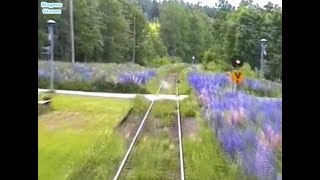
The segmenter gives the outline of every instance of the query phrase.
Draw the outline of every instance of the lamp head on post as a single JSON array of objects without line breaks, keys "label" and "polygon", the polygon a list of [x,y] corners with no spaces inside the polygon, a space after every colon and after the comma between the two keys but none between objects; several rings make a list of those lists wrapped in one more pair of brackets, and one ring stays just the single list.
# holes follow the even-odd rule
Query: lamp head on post
[{"label": "lamp head on post", "polygon": [[54,28],[56,24],[57,23],[53,20],[49,20],[47,21],[48,27],[49,34],[48,32],[49,38],[48,37],[49,41],[54,40],[52,39],[54,32]]},{"label": "lamp head on post", "polygon": [[55,27],[56,23],[54,20],[49,20],[47,21],[48,27],[49,29]]},{"label": "lamp head on post", "polygon": [[260,42],[261,46],[266,47],[268,41],[265,39],[261,39]]}]

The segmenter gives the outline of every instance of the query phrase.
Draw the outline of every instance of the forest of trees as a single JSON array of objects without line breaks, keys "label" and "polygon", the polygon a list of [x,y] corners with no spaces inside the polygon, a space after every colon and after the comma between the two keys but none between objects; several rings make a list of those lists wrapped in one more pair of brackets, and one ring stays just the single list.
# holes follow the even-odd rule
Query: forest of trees
[{"label": "forest of trees", "polygon": [[[147,65],[160,58],[179,59],[183,62],[191,62],[193,55],[199,63],[218,66],[222,68],[227,68],[232,60],[237,58],[247,63],[253,68],[260,68],[260,39],[264,38],[268,40],[267,57],[268,65],[270,72],[267,79],[282,79],[282,7],[269,3],[263,7],[253,4],[252,0],[242,0],[238,8],[233,7],[226,0],[221,0],[213,7],[194,5],[178,0],[165,0],[161,2],[153,0],[74,0],[74,24],[75,58],[76,62],[115,62],[119,63],[133,61],[142,65]],[[47,45],[47,20],[53,19],[57,22],[56,29],[55,59],[62,61],[71,61],[71,57],[69,10],[69,0],[61,0],[64,6],[61,15],[42,15],[39,0],[38,37],[38,53],[39,59],[46,59],[42,52],[42,47]]]}]

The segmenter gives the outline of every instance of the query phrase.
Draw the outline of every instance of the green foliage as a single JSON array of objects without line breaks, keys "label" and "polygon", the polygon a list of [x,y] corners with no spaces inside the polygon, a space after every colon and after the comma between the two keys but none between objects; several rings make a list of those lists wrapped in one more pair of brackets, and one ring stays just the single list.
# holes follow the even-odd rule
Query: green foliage
[{"label": "green foliage", "polygon": [[165,74],[158,74],[157,76],[148,81],[146,85],[146,89],[148,93],[155,94],[158,90],[165,76]]},{"label": "green foliage", "polygon": [[[183,63],[191,63],[193,55],[197,63],[203,60],[205,69],[211,71],[227,71],[231,60],[238,59],[245,61],[252,67],[259,68],[260,49],[259,40],[263,38],[268,40],[267,56],[265,58],[268,62],[270,73],[266,73],[266,78],[273,80],[282,78],[282,9],[276,5],[268,4],[263,8],[255,5],[250,1],[243,1],[236,10],[227,1],[221,0],[216,7],[204,7],[188,4],[178,1],[165,1],[160,3],[156,1],[146,0],[131,1],[127,0],[80,0],[74,2],[74,24],[75,56],[77,62],[134,62],[141,65],[160,66],[176,62],[175,60],[165,57],[179,57]],[[47,43],[47,20],[54,19],[57,23],[56,31],[55,54],[55,60],[69,61],[71,51],[70,46],[69,7],[67,2],[62,11],[61,16],[47,15],[41,14],[40,0],[38,0],[39,19],[38,24],[38,56],[42,59],[47,58],[41,54],[42,49]]]},{"label": "green foliage", "polygon": [[258,78],[259,76],[259,74],[257,74],[258,72],[253,71],[248,63],[244,63],[242,67],[239,68],[239,70],[243,73],[245,78]]},{"label": "green foliage", "polygon": [[180,102],[180,112],[182,117],[195,117],[199,115],[198,113],[200,112],[200,106],[199,108],[198,103],[195,94],[191,93],[187,98]]},{"label": "green foliage", "polygon": [[149,101],[145,98],[142,96],[138,95],[134,98],[133,102],[133,106],[131,110],[134,113],[142,115],[142,114],[146,113],[146,112],[150,105],[150,101]]},{"label": "green foliage", "polygon": [[188,75],[189,69],[184,69],[180,71],[179,76],[179,94],[182,95],[187,95],[191,93],[191,88],[188,83]]},{"label": "green foliage", "polygon": [[176,106],[176,102],[175,101],[167,100],[160,100],[162,101],[157,101],[157,102],[154,106],[154,108],[152,112],[152,116],[156,118],[163,118],[168,117],[172,118],[176,111],[175,110]]},{"label": "green foliage", "polygon": [[205,70],[209,71],[218,72],[224,72],[227,68],[226,69],[227,65],[222,59],[220,55],[219,57],[215,52],[211,50],[206,50],[208,51],[205,51],[203,56],[202,63],[203,66]]},{"label": "green foliage", "polygon": [[277,153],[276,163],[277,163],[278,172],[282,172],[282,154],[279,150]]},{"label": "green foliage", "polygon": [[150,22],[144,31],[144,38],[142,42],[141,48],[143,48],[144,56],[145,57],[142,57],[143,62],[141,62],[145,65],[149,65],[153,66],[153,60],[165,57],[167,56],[167,49],[159,35],[160,28],[160,24],[158,23],[152,23]]},{"label": "green foliage", "polygon": [[168,57],[164,57],[160,58],[161,57],[155,57],[157,58],[153,59],[151,63],[150,62],[151,67],[155,67],[156,68],[167,65],[171,64],[171,62],[169,58]]},{"label": "green foliage", "polygon": [[176,64],[172,64],[168,66],[165,67],[166,72],[169,73],[179,73],[186,69],[188,66],[187,64],[182,63],[178,63]]},{"label": "green foliage", "polygon": [[210,62],[205,65],[204,66],[205,70],[215,72],[219,73],[217,72],[224,72],[223,68],[224,69],[222,65],[217,63],[213,61]]}]

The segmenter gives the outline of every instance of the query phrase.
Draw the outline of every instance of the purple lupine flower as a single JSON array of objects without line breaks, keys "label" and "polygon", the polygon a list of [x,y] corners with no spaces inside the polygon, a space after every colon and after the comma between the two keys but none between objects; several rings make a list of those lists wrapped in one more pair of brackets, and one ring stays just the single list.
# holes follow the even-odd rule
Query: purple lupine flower
[{"label": "purple lupine flower", "polygon": [[[239,161],[247,174],[255,175],[260,179],[267,177],[273,177],[275,171],[275,167],[273,161],[274,156],[273,149],[281,147],[282,107],[282,99],[274,100],[258,99],[251,95],[245,93],[241,91],[233,92],[227,89],[230,85],[230,80],[227,76],[219,74],[213,75],[198,73],[189,73],[188,80],[189,84],[193,88],[208,111],[211,112],[210,120],[221,144],[228,157],[238,157]],[[246,83],[251,88],[266,90],[271,87],[268,83],[262,82],[253,80]],[[240,122],[245,122],[245,124],[239,123]]]},{"label": "purple lupine flower", "polygon": [[230,127],[229,128],[225,128],[222,132],[221,130],[221,134],[219,138],[222,143],[222,146],[225,151],[229,156],[230,157],[234,157],[238,151],[243,151],[244,148],[244,144],[243,140],[240,135],[234,128]]},{"label": "purple lupine flower", "polygon": [[259,179],[274,179],[275,176],[276,178],[277,173],[275,167],[275,163],[274,158],[273,151],[267,147],[267,146],[262,143],[259,143],[257,147],[257,149],[255,157],[255,167],[256,175],[257,175]]},{"label": "purple lupine flower", "polygon": [[153,71],[148,71],[146,72],[134,72],[121,74],[118,78],[118,82],[121,84],[133,84],[142,85],[146,83],[157,74]]}]

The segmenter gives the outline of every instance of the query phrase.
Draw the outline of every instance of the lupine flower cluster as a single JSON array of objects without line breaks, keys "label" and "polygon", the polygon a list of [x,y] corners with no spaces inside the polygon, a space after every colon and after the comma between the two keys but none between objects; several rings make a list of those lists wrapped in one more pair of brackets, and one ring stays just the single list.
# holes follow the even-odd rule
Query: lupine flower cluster
[{"label": "lupine flower cluster", "polygon": [[214,130],[227,156],[230,160],[237,161],[240,167],[243,167],[244,172],[250,175],[254,175],[260,179],[276,179],[278,174],[276,163],[276,153],[281,152],[282,146],[282,99],[276,99],[271,100],[263,99],[259,99],[253,96],[240,91],[233,91],[230,89],[231,85],[230,77],[225,74],[205,75],[207,74],[195,73],[189,73],[188,80],[190,85],[196,92],[200,100],[203,104],[207,112],[207,115]]},{"label": "lupine flower cluster", "polygon": [[[133,64],[117,64],[113,63],[105,64],[100,64],[96,63],[94,64],[74,63],[74,64],[62,62],[54,62],[54,80],[57,82],[80,81],[93,82],[91,81],[102,80],[107,82],[111,82],[115,84],[119,83],[124,84],[130,84],[143,85],[149,80],[156,75],[155,71]],[[38,78],[50,78],[50,62],[46,61],[38,61]]]},{"label": "lupine flower cluster", "polygon": [[157,74],[153,71],[148,71],[144,72],[140,72],[128,73],[121,74],[118,78],[118,83],[125,84],[135,84],[142,85],[146,84],[149,80],[155,76]]},{"label": "lupine flower cluster", "polygon": [[249,79],[247,77],[244,81],[244,88],[246,89],[258,91],[268,91],[270,92],[275,91],[282,91],[282,85],[274,82],[268,81],[264,81],[253,79]]}]

